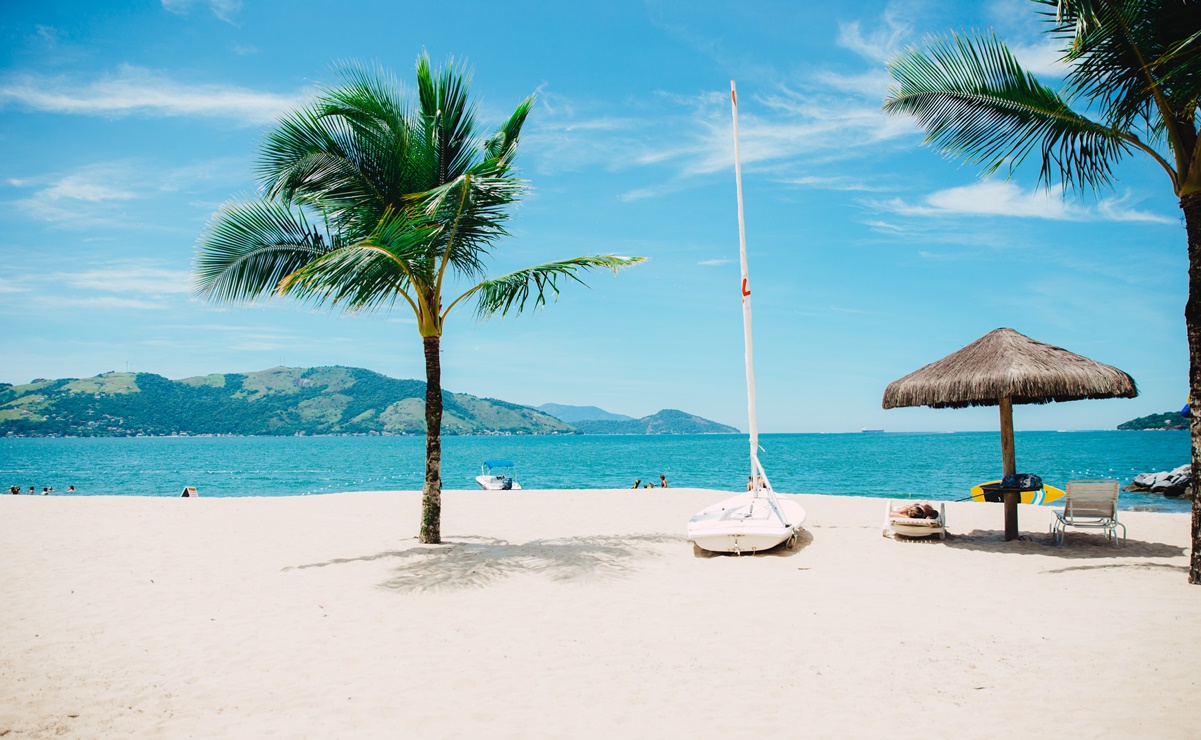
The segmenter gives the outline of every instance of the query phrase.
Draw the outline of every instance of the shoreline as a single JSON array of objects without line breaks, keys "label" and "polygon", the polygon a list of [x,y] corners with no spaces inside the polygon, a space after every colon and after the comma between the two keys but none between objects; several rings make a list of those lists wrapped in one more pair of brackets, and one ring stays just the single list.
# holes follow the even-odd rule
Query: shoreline
[{"label": "shoreline", "polygon": [[21,735],[365,736],[614,737],[681,736],[711,738],[797,731],[819,736],[928,734],[933,721],[943,733],[972,737],[1043,730],[1052,721],[1083,735],[1189,737],[1196,731],[1188,692],[1201,647],[1191,636],[1201,627],[1201,589],[1186,584],[1189,515],[1122,512],[1130,537],[1121,547],[1073,530],[1062,548],[1050,544],[1046,508],[1021,506],[1021,530],[1030,540],[1003,542],[1001,504],[948,502],[946,542],[898,542],[881,537],[882,499],[802,494],[805,534],[794,550],[742,557],[698,557],[683,536],[688,516],[729,494],[709,489],[668,488],[653,495],[624,489],[443,492],[443,546],[417,544],[420,492],[355,492],[315,496],[195,498],[103,496],[0,499],[0,541],[6,542],[4,641],[0,641],[0,728]]},{"label": "shoreline", "polygon": [[[690,487],[643,489],[619,489],[598,487],[594,488],[531,488],[518,490],[515,494],[564,493],[636,493],[640,496],[654,496],[681,490],[705,490],[722,497],[734,496],[741,492],[715,489],[698,489]],[[364,490],[269,494],[223,495],[195,495],[196,499],[237,500],[248,499],[271,500],[350,495],[363,493],[409,495],[413,491],[398,489],[394,490]],[[961,499],[947,499],[909,495],[880,496],[864,493],[777,493],[777,495],[802,498],[807,497],[840,499],[845,498],[880,500],[928,500],[950,504],[969,504],[975,506],[1000,505]],[[66,492],[55,490],[44,496],[40,492],[33,494],[22,492],[19,496],[43,498],[81,498],[145,499],[150,500],[181,498],[181,494],[127,494]],[[1154,502],[1126,507],[1119,506],[1119,512],[1189,516],[1189,512],[1159,508]],[[501,492],[474,488],[443,488],[441,493],[446,494],[488,497]],[[1028,507],[1034,512],[1043,511],[1062,510],[1062,500],[1047,504],[1033,505],[1021,504],[1023,512]],[[1185,498],[1167,499],[1160,494],[1137,492],[1139,496],[1153,497],[1182,504],[1190,500]],[[0,491],[0,495],[9,495]]]}]

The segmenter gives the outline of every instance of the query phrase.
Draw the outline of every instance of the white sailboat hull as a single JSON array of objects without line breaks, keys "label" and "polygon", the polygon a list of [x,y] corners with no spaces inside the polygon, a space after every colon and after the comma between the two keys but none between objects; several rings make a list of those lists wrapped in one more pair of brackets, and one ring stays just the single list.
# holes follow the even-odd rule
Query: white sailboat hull
[{"label": "white sailboat hull", "polygon": [[717,503],[695,514],[689,521],[687,528],[688,539],[704,550],[715,552],[750,553],[767,550],[779,545],[795,535],[800,529],[806,515],[804,508],[797,502],[784,497],[776,496],[776,506],[787,522],[783,522],[764,494],[757,496],[748,492]]}]

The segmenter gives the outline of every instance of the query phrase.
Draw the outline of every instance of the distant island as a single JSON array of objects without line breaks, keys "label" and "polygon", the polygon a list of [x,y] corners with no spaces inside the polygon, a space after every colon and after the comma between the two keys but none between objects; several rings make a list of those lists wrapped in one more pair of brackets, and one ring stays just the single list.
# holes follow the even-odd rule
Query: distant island
[{"label": "distant island", "polygon": [[534,408],[570,424],[580,421],[600,420],[609,421],[619,421],[632,420],[633,417],[621,414],[612,413],[595,406],[578,406],[550,403],[546,403]]},{"label": "distant island", "polygon": [[[82,436],[87,437],[230,435],[424,435],[425,381],[394,379],[366,369],[334,366],[307,368],[278,367],[256,372],[217,374],[173,380],[151,373],[110,372],[88,378],[38,379],[23,385],[0,384],[0,437]],[[669,434],[734,432],[738,430],[681,412],[666,410],[640,420],[614,415],[606,422],[584,420],[573,423],[531,407],[495,399],[443,391],[443,435],[522,434]],[[630,424],[623,431],[593,430],[588,426],[597,423]],[[605,415],[609,413],[595,407],[558,407],[592,409]]]},{"label": "distant island", "polygon": [[1118,425],[1117,430],[1185,430],[1189,428],[1189,420],[1176,411],[1172,411],[1137,418]]},{"label": "distant island", "polygon": [[579,420],[572,424],[583,434],[728,434],[740,433],[738,429],[674,409],[664,409],[655,414],[638,419],[620,420]]}]

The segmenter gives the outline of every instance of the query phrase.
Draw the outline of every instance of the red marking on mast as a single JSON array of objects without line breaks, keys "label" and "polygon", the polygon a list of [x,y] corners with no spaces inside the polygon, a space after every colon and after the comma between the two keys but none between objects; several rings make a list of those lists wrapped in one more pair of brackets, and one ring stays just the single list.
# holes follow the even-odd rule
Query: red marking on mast
[{"label": "red marking on mast", "polygon": [[745,298],[751,294],[747,286],[747,280],[745,277],[742,281],[742,294]]},{"label": "red marking on mast", "polygon": [[736,96],[736,92],[733,90],[731,90],[731,94],[732,102],[735,106],[737,105]]}]

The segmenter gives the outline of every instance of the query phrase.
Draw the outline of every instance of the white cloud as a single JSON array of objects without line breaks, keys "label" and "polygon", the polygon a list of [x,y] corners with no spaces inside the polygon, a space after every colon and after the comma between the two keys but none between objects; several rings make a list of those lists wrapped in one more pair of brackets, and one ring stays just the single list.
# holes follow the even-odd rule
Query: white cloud
[{"label": "white cloud", "polygon": [[881,25],[865,33],[859,21],[840,23],[836,44],[852,51],[864,59],[881,64],[886,64],[902,50],[904,43],[912,36],[912,30],[909,24],[900,18],[896,6],[889,6],[883,15]]},{"label": "white cloud", "polygon": [[191,294],[191,277],[189,271],[165,269],[138,262],[128,262],[74,273],[60,273],[51,277],[74,288],[108,293],[135,294],[142,296],[157,296]]},{"label": "white cloud", "polygon": [[718,266],[728,264],[735,261],[732,259],[726,259],[714,259],[704,260],[697,263],[698,265],[707,266]]},{"label": "white cloud", "polygon": [[860,179],[849,176],[801,176],[792,178],[783,178],[781,182],[794,185],[840,191],[861,191],[874,192],[890,190],[896,188],[875,184],[870,184]]},{"label": "white cloud", "polygon": [[21,306],[39,311],[50,311],[58,309],[85,309],[164,310],[174,303],[190,300],[191,276],[187,270],[169,269],[147,260],[121,260],[81,269],[54,273],[32,272],[0,281],[0,294],[29,293],[28,297],[21,297]]},{"label": "white cloud", "polygon": [[178,15],[188,15],[193,7],[198,4],[207,4],[218,19],[235,26],[234,17],[242,8],[242,0],[162,0],[162,7],[169,12]]},{"label": "white cloud", "polygon": [[48,46],[53,47],[59,41],[59,32],[54,26],[41,25],[39,24],[35,26],[37,36]]},{"label": "white cloud", "polygon": [[51,186],[40,191],[40,197],[47,201],[54,202],[66,199],[96,203],[98,202],[128,200],[137,197],[133,192],[98,181],[86,174],[80,173],[65,176]]},{"label": "white cloud", "polygon": [[9,75],[0,82],[0,103],[13,103],[41,111],[67,114],[120,116],[138,114],[165,116],[184,116],[231,119],[246,125],[262,124],[273,121],[283,112],[303,102],[303,95],[268,93],[230,85],[181,83],[158,71],[122,64],[114,73],[89,82],[26,73]]},{"label": "white cloud", "polygon": [[122,162],[110,162],[86,166],[69,174],[53,177],[23,178],[8,180],[13,187],[38,188],[29,195],[11,202],[20,213],[42,220],[77,225],[91,225],[108,222],[113,216],[112,209],[117,204],[139,198],[133,184],[137,179],[131,175],[130,164]]},{"label": "white cloud", "polygon": [[920,203],[914,204],[900,198],[868,202],[873,207],[901,215],[912,216],[998,216],[1073,221],[1135,221],[1165,223],[1174,223],[1170,218],[1128,207],[1129,195],[1116,199],[1100,201],[1096,207],[1091,208],[1064,198],[1061,185],[1045,190],[1037,188],[1027,191],[1011,182],[1003,181],[985,181],[977,183],[939,190],[924,197]]},{"label": "white cloud", "polygon": [[[153,198],[163,193],[204,191],[219,185],[244,185],[248,176],[248,164],[242,159],[233,156],[195,162],[177,167],[163,168],[135,161],[121,160],[91,164],[66,174],[45,175],[7,179],[7,185],[31,191],[26,196],[7,203],[23,215],[68,226],[107,225],[128,220],[128,215],[118,210],[127,202]],[[204,203],[202,210],[215,210],[218,203]]]},{"label": "white cloud", "polygon": [[127,298],[116,296],[104,296],[81,298],[54,296],[56,297],[44,297],[43,304],[59,307],[73,308],[153,310],[159,310],[164,307],[161,302],[147,300],[139,298]]},{"label": "white cloud", "polygon": [[1006,43],[1007,47],[1026,71],[1032,73],[1037,77],[1063,77],[1069,72],[1069,66],[1061,61],[1063,41],[1052,39],[1047,39],[1032,43]]}]

